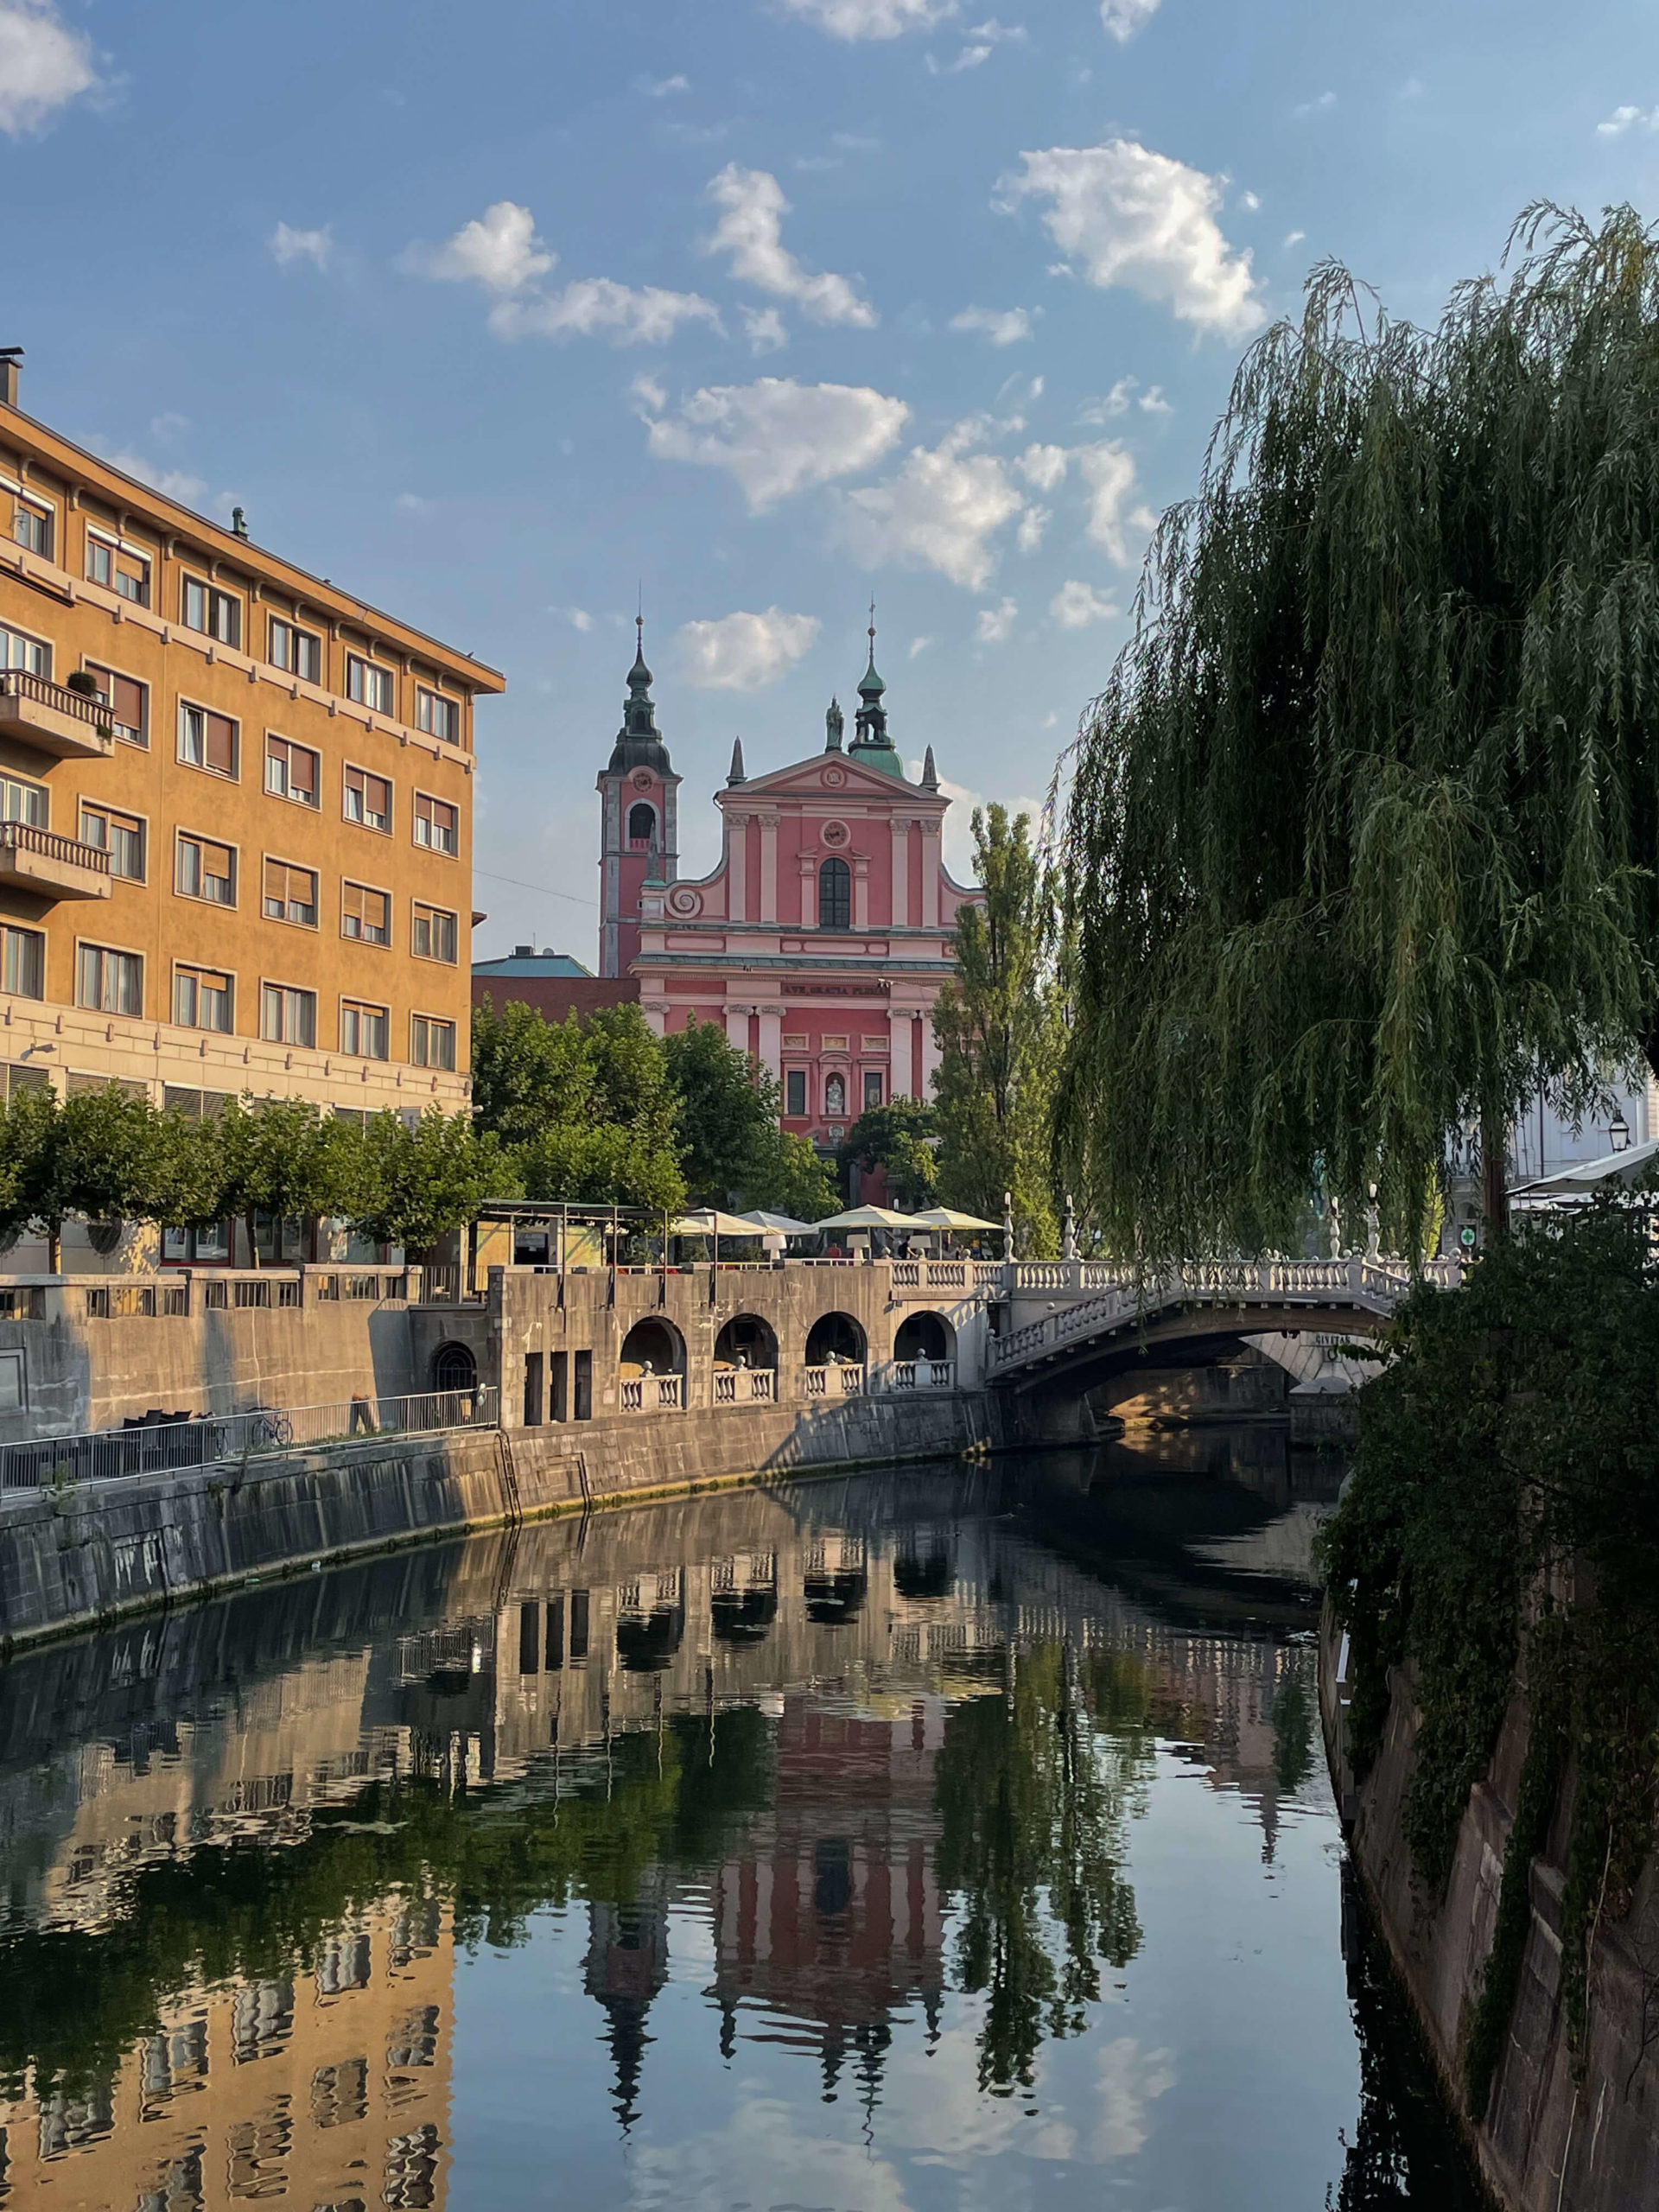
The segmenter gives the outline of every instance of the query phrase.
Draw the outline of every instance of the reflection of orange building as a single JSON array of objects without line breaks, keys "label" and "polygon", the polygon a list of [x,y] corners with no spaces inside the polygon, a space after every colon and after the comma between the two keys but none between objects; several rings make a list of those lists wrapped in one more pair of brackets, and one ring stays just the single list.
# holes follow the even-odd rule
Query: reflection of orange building
[{"label": "reflection of orange building", "polygon": [[393,1898],[321,1942],[311,1969],[183,1993],[164,2012],[157,2032],[128,2054],[112,2078],[67,2091],[41,2089],[0,2109],[0,2197],[42,2208],[195,2212],[246,2199],[281,2198],[296,2206],[435,2208],[444,2203],[448,2142],[454,1937],[436,1902],[404,1905]]},{"label": "reflection of orange building", "polygon": [[931,2021],[944,1989],[943,1907],[935,1867],[934,1767],[944,1730],[944,1700],[919,1696],[898,1717],[868,1717],[793,1695],[785,1700],[778,1735],[778,1788],[774,1810],[753,1822],[741,1853],[718,1869],[711,1888],[716,1958],[714,1993],[721,2006],[729,2048],[741,2004],[760,2007],[763,2016],[746,2034],[819,2053],[830,2091],[845,2057],[855,2053],[869,2087],[879,2072],[893,2015],[920,1999]]}]

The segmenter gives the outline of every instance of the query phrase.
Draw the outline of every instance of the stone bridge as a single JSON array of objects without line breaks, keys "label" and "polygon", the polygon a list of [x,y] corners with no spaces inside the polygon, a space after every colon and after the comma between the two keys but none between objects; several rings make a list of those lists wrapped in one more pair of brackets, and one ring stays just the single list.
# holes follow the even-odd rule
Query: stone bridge
[{"label": "stone bridge", "polygon": [[1298,1372],[1292,1348],[1316,1337],[1361,1339],[1384,1326],[1416,1279],[1453,1288],[1462,1281],[1457,1260],[1433,1261],[1417,1278],[1405,1262],[1373,1255],[1311,1261],[1268,1260],[1189,1264],[1137,1280],[1133,1270],[1112,1264],[1078,1261],[1009,1266],[1001,1330],[987,1344],[985,1382],[1020,1402],[1018,1427],[1046,1433],[1067,1427],[1064,1408],[1078,1408],[1091,1389],[1135,1366],[1204,1365],[1249,1341]]}]

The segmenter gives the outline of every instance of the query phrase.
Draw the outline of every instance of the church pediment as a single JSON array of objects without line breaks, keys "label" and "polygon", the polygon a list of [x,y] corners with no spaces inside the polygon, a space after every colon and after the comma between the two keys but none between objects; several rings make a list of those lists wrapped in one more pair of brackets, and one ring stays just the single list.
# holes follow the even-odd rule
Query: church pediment
[{"label": "church pediment", "polygon": [[943,811],[949,802],[940,794],[868,766],[847,753],[830,751],[762,774],[752,775],[742,785],[729,785],[716,796],[722,807],[758,798],[774,803],[784,798],[835,800],[883,798],[908,809],[937,805]]}]

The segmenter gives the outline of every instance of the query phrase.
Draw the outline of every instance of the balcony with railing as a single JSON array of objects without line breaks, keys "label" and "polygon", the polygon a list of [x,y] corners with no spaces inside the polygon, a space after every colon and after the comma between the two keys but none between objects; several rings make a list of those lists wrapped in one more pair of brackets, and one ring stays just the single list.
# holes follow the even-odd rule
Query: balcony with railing
[{"label": "balcony with railing", "polygon": [[714,1375],[714,1402],[716,1406],[737,1406],[774,1403],[777,1400],[777,1375],[772,1369],[744,1369],[716,1370]]},{"label": "balcony with railing", "polygon": [[54,757],[106,758],[113,752],[114,733],[111,706],[103,699],[68,689],[24,670],[0,671],[0,734]]},{"label": "balcony with railing", "polygon": [[111,893],[111,859],[108,851],[21,821],[0,821],[0,884],[48,899],[108,899]]}]

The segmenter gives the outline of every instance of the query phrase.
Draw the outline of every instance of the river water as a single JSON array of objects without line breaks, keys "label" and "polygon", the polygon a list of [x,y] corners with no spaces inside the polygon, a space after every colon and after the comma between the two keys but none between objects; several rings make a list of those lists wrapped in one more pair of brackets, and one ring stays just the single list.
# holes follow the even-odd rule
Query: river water
[{"label": "river water", "polygon": [[173,2212],[254,2202],[321,2208],[694,2207],[716,2212],[839,2212],[1118,2206],[1158,2212],[1474,2205],[1475,2199],[1351,1891],[1318,1738],[1311,1541],[1340,1471],[1269,1427],[1147,1436],[1099,1452],[821,1479],[493,1534],[299,1578],[19,1657],[0,1675],[0,2205]]}]

